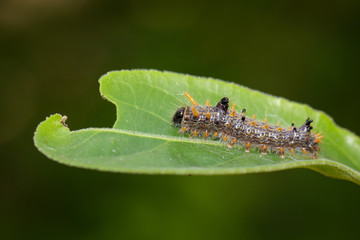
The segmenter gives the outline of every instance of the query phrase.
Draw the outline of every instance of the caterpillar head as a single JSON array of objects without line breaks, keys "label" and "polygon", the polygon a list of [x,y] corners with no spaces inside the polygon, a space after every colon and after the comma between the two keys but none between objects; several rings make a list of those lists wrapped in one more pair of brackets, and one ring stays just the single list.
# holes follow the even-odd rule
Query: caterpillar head
[{"label": "caterpillar head", "polygon": [[176,126],[180,126],[181,124],[182,118],[183,120],[184,112],[185,108],[184,107],[180,107],[175,113],[172,119],[173,124]]}]

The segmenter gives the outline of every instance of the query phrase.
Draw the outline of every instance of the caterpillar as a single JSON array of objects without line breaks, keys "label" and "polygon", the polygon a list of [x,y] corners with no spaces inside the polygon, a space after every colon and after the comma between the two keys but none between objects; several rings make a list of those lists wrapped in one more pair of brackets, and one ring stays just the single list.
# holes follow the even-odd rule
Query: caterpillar
[{"label": "caterpillar", "polygon": [[293,122],[291,127],[281,128],[278,122],[276,126],[268,124],[266,118],[262,121],[255,120],[255,115],[249,117],[245,115],[247,109],[243,109],[240,113],[235,111],[235,102],[229,110],[229,98],[224,97],[218,102],[216,106],[210,106],[208,99],[205,106],[200,106],[189,93],[184,92],[185,96],[189,99],[192,105],[178,108],[173,116],[172,121],[173,125],[181,128],[178,133],[184,133],[189,132],[191,137],[203,136],[203,138],[211,137],[222,139],[230,149],[237,143],[244,146],[245,152],[249,152],[251,148],[259,148],[262,154],[266,154],[270,151],[274,151],[278,153],[281,158],[285,158],[284,153],[288,151],[293,154],[295,149],[301,150],[304,154],[309,154],[315,159],[317,159],[317,153],[320,149],[319,145],[323,137],[320,132],[319,134],[311,133],[312,128],[311,124],[313,120],[307,118],[304,124],[299,127],[295,127]]}]

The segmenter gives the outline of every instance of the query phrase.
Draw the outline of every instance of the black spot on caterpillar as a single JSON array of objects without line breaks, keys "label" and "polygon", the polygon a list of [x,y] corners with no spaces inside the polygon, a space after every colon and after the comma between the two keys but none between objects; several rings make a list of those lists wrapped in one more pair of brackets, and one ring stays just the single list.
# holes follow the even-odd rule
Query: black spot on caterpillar
[{"label": "black spot on caterpillar", "polygon": [[180,107],[175,113],[172,120],[173,124],[177,127],[181,127],[180,133],[190,132],[190,137],[194,137],[201,135],[205,138],[210,136],[221,139],[228,144],[231,149],[237,143],[242,144],[245,148],[245,152],[249,152],[251,147],[259,148],[262,154],[266,154],[270,150],[278,152],[281,158],[284,158],[284,152],[287,151],[294,153],[294,149],[299,149],[305,154],[309,153],[313,158],[317,158],[317,153],[320,149],[319,144],[322,138],[321,133],[315,134],[311,132],[312,128],[311,123],[314,121],[307,118],[304,124],[298,128],[292,123],[292,127],[282,128],[277,124],[276,126],[268,124],[266,119],[262,122],[255,120],[255,116],[249,117],[245,115],[246,110],[244,108],[239,114],[235,110],[235,103],[229,111],[229,100],[226,96],[220,100],[216,106],[210,106],[208,99],[205,106],[199,106],[197,102],[186,92],[184,93],[192,103],[192,106]]}]

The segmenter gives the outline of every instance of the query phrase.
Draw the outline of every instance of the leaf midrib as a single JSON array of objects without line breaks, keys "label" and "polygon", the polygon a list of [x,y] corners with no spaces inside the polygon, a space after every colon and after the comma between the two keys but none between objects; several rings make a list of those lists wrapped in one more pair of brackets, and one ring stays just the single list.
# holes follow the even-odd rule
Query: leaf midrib
[{"label": "leaf midrib", "polygon": [[[141,132],[129,130],[120,129],[106,128],[86,128],[88,129],[84,129],[73,131],[69,134],[73,134],[90,131],[96,131],[92,135],[85,139],[84,139],[82,143],[86,142],[91,138],[100,133],[108,132],[113,133],[120,134],[137,137],[142,137],[152,139],[161,140],[169,142],[174,142],[185,143],[198,144],[215,146],[219,146],[219,147],[223,145],[218,141],[213,141],[204,139],[190,138],[180,137],[182,136],[176,137],[165,135],[161,135]],[[342,164],[342,163],[329,159],[323,158],[319,158],[321,159],[313,160],[296,160],[293,162],[302,161],[311,161],[316,162],[314,161],[324,160],[340,164]],[[350,168],[348,166],[344,165],[348,168]]]},{"label": "leaf midrib", "polygon": [[[108,128],[85,128],[87,129],[82,129],[70,132],[72,133],[70,134],[79,133],[85,131],[96,131],[96,134],[89,136],[89,139],[98,133],[109,132],[122,134],[132,136],[139,137],[143,137],[153,139],[162,140],[172,142],[179,142],[194,143],[206,145],[221,146],[221,143],[214,141],[192,138],[176,137],[171,136],[154,134],[135,131],[129,130],[120,129]],[[87,139],[82,141],[87,141],[88,139],[87,137]]]}]

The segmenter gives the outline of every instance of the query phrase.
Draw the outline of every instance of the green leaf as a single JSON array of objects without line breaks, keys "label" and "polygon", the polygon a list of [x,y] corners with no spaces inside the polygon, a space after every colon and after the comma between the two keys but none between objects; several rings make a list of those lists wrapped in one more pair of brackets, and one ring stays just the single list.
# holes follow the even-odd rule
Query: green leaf
[{"label": "green leaf", "polygon": [[[321,111],[317,111],[306,105],[292,102],[282,98],[272,96],[237,85],[209,78],[204,78],[174,73],[149,70],[135,70],[133,71],[114,71],[103,76],[99,81],[102,96],[116,105],[117,113],[117,120],[112,128],[91,128],[75,131],[71,131],[61,123],[62,116],[58,114],[52,115],[39,125],[35,133],[34,139],[36,147],[48,157],[61,163],[79,167],[118,172],[160,174],[236,174],[273,171],[294,168],[309,168],[328,176],[352,181],[360,185],[360,139],[352,133],[336,125],[331,118]],[[211,105],[216,104],[222,97],[226,96],[230,98],[231,103],[237,103],[236,111],[246,108],[248,115],[256,115],[258,119],[267,118],[270,125],[280,122],[281,126],[289,126],[293,122],[299,127],[308,116],[314,120],[313,127],[316,132],[322,131],[324,138],[320,146],[319,159],[314,159],[297,151],[294,155],[286,154],[283,160],[275,153],[261,155],[256,149],[247,154],[240,145],[230,149],[220,141],[197,138],[193,139],[186,136],[181,136],[177,133],[178,129],[171,125],[171,118],[178,107],[191,104],[183,94],[184,90],[188,92],[195,98],[198,103],[204,103],[209,98]]]}]

